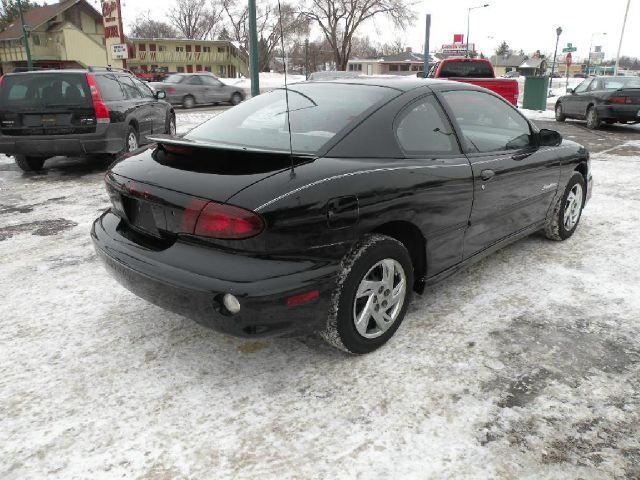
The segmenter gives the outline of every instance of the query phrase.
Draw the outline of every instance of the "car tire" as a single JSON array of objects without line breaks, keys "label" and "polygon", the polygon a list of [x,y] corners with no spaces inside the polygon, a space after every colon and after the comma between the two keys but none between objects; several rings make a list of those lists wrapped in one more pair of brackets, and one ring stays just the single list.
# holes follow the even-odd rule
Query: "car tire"
[{"label": "car tire", "polygon": [[238,92],[236,92],[231,96],[230,103],[233,106],[235,106],[242,102],[243,99],[241,94]]},{"label": "car tire", "polygon": [[176,118],[174,114],[169,114],[167,115],[166,124],[166,131],[165,133],[169,135],[176,135]]},{"label": "car tire", "polygon": [[188,95],[183,98],[182,106],[186,109],[190,109],[194,107],[196,102],[194,97],[190,95]]},{"label": "car tire", "polygon": [[571,237],[576,230],[579,223],[586,198],[586,183],[583,175],[579,172],[575,171],[571,177],[562,195],[557,201],[550,216],[547,220],[544,231],[547,238],[557,241],[562,241]]},{"label": "car tire", "polygon": [[19,168],[26,172],[30,172],[42,170],[46,158],[21,155],[15,155],[14,157],[15,161]]},{"label": "car tire", "polygon": [[565,122],[566,118],[567,118],[565,114],[564,116],[563,109],[563,108],[561,103],[557,103],[555,109],[555,120],[558,122]]},{"label": "car tire", "polygon": [[394,334],[402,322],[411,299],[414,279],[413,265],[409,253],[403,244],[391,237],[376,234],[366,236],[343,258],[337,284],[331,298],[331,305],[325,329],[319,333],[330,345],[352,354],[365,354],[373,351],[385,344]]},{"label": "car tire", "polygon": [[594,106],[590,106],[587,111],[586,116],[587,123],[586,127],[592,130],[596,130],[600,128],[602,121],[599,116],[597,110]]}]

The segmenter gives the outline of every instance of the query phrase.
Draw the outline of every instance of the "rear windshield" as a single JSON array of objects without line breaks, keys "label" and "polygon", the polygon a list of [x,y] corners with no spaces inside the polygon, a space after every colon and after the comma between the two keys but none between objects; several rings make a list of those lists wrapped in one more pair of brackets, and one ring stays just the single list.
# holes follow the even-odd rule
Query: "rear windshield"
[{"label": "rear windshield", "polygon": [[591,88],[591,90],[615,90],[627,88],[640,88],[640,77],[636,78],[629,78],[613,77],[611,78],[599,78],[595,80],[596,84],[596,88]]},{"label": "rear windshield", "polygon": [[[367,110],[375,107],[399,94],[397,90],[389,88],[369,85],[318,83],[292,85],[288,90],[292,139],[291,144],[294,153],[315,153],[339,132],[354,122]],[[289,139],[285,89],[279,89],[269,93],[258,96],[217,116],[188,133],[185,138],[196,140],[277,151],[289,151]]]},{"label": "rear windshield", "polygon": [[483,62],[463,61],[449,62],[444,63],[439,77],[448,78],[494,78],[494,73],[490,63]]},{"label": "rear windshield", "polygon": [[9,75],[5,77],[0,90],[0,107],[4,110],[31,110],[49,107],[92,107],[92,102],[86,75],[81,73],[73,74],[43,73],[28,75]]}]

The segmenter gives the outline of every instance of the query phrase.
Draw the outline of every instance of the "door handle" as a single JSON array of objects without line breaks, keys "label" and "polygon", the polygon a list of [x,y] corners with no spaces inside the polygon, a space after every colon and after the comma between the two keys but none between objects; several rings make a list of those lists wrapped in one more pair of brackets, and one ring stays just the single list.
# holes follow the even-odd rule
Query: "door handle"
[{"label": "door handle", "polygon": [[487,181],[491,180],[495,175],[495,172],[492,170],[487,169],[482,171],[480,176],[482,180]]}]

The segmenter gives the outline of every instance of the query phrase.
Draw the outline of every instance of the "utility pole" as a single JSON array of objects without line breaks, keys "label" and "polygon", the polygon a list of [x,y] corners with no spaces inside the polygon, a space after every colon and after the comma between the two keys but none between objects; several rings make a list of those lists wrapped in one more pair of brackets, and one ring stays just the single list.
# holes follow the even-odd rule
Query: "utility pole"
[{"label": "utility pole", "polygon": [[625,14],[622,27],[620,38],[619,45],[616,58],[616,62],[614,72],[614,76],[618,75],[620,56],[623,40],[627,19],[631,0],[628,0],[627,3]]},{"label": "utility pole", "polygon": [[552,60],[552,68],[550,81],[549,86],[550,91],[551,89],[555,71],[557,52],[559,41],[560,36],[562,33],[562,28],[558,27],[556,30],[557,37],[555,49],[554,54],[554,56]]},{"label": "utility pole", "polygon": [[251,92],[252,96],[257,96],[260,94],[259,79],[259,57],[257,31],[256,6],[255,0],[248,0],[249,20],[250,55]]},{"label": "utility pole", "polygon": [[425,36],[424,59],[424,65],[423,70],[424,78],[427,78],[429,73],[429,61],[430,57],[429,53],[430,49],[430,36],[431,18],[431,14],[426,14],[426,31]]},{"label": "utility pole", "polygon": [[305,70],[305,78],[308,79],[310,74],[309,69],[309,41],[310,40],[306,39],[304,48],[305,48],[304,52],[305,56],[304,60]]},{"label": "utility pole", "polygon": [[27,65],[29,70],[33,69],[33,64],[31,55],[28,41],[27,28],[24,21],[24,17],[21,0],[17,0],[17,3],[21,21],[24,41],[25,51],[27,58]]},{"label": "utility pole", "polygon": [[466,57],[470,57],[469,50],[469,45],[470,23],[470,14],[472,10],[478,9],[485,8],[489,6],[489,4],[485,4],[483,5],[474,7],[470,7],[468,10],[467,34],[466,47]]}]

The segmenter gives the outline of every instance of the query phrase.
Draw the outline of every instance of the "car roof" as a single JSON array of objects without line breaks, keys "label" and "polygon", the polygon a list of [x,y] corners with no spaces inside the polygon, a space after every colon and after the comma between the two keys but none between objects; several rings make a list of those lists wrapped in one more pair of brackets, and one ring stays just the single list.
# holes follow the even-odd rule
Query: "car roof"
[{"label": "car roof", "polygon": [[438,90],[443,87],[451,88],[449,87],[468,89],[476,89],[480,90],[480,88],[470,84],[463,83],[445,80],[427,79],[410,76],[362,76],[355,78],[346,78],[327,80],[313,80],[299,83],[321,83],[340,84],[367,85],[391,88],[405,92],[426,86]]},{"label": "car roof", "polygon": [[91,71],[87,69],[44,69],[40,70],[36,70],[13,72],[8,73],[7,75],[21,75],[44,74],[49,74],[53,73],[62,74],[81,74],[92,73],[93,75],[108,74],[118,73],[123,74],[127,74],[132,75],[132,73],[128,71],[124,70],[97,70]]}]

